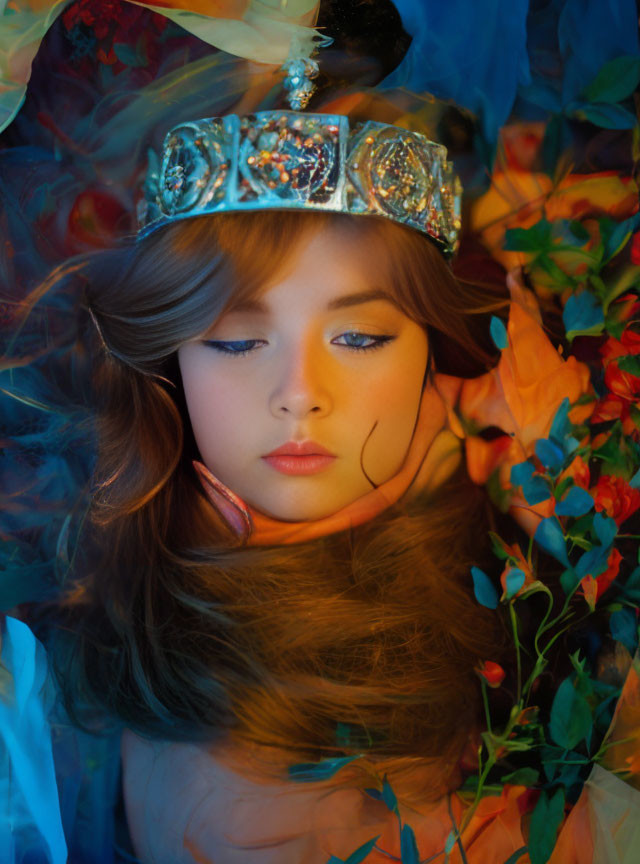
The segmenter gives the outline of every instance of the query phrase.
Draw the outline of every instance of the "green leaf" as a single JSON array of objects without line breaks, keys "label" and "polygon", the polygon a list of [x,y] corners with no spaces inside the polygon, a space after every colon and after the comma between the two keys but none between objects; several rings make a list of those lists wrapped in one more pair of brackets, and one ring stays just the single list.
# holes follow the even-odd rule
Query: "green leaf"
[{"label": "green leaf", "polygon": [[488,535],[491,541],[493,550],[495,555],[502,560],[506,560],[509,556],[505,548],[505,541],[495,533],[489,530]]},{"label": "green leaf", "polygon": [[524,599],[535,593],[544,593],[551,597],[551,594],[547,586],[539,580],[533,580],[527,587],[520,595],[521,598]]},{"label": "green leaf", "polygon": [[514,852],[503,864],[516,864],[528,851],[528,846],[524,846]]},{"label": "green leaf", "polygon": [[565,305],[562,316],[568,339],[572,340],[575,335],[596,335],[602,332],[604,325],[604,318],[601,303],[590,291],[583,291],[579,294],[574,294],[569,297]]},{"label": "green leaf", "polygon": [[537,527],[534,536],[534,540],[547,552],[559,561],[569,567],[569,560],[567,555],[566,546],[561,525],[555,517],[548,517],[540,521]]},{"label": "green leaf", "polygon": [[529,787],[533,787],[539,780],[539,771],[536,770],[530,767],[524,767],[502,777],[502,782],[514,785],[523,785]]},{"label": "green leaf", "polygon": [[591,236],[589,232],[579,220],[570,220],[568,223],[568,229],[580,246],[584,245],[589,242]]},{"label": "green leaf", "polygon": [[591,731],[592,725],[592,717],[590,707],[584,698],[575,688],[571,677],[564,680],[559,686],[553,701],[550,716],[549,730],[553,741],[560,746],[566,749],[574,749],[578,743],[587,738]]},{"label": "green leaf", "polygon": [[590,240],[590,235],[582,223],[576,220],[558,219],[551,222],[552,230],[552,236],[554,240],[554,251],[559,250],[566,251],[578,248],[586,244]]},{"label": "green leaf", "polygon": [[573,593],[577,588],[581,577],[577,574],[573,568],[569,567],[562,572],[560,578],[560,583],[563,590],[567,596]]},{"label": "green leaf", "polygon": [[603,513],[599,512],[594,515],[593,522],[593,528],[596,535],[603,547],[608,547],[613,543],[618,531],[618,526],[614,519],[606,516]]},{"label": "green leaf", "polygon": [[602,239],[604,243],[604,247],[603,264],[605,264],[618,254],[627,243],[640,224],[640,213],[637,213],[627,219],[620,222],[616,222],[606,217],[601,217],[599,221]]},{"label": "green leaf", "polygon": [[350,725],[338,722],[336,728],[336,745],[343,747],[350,747]]},{"label": "green leaf", "polygon": [[630,404],[629,409],[630,418],[637,428],[640,429],[640,410],[636,405]]},{"label": "green leaf", "polygon": [[592,82],[583,92],[583,98],[591,102],[616,103],[631,96],[640,82],[640,58],[632,55],[618,57],[604,64]]},{"label": "green leaf", "polygon": [[402,828],[400,840],[401,840],[401,858],[402,864],[420,864],[419,854],[414,832],[410,825],[404,824]]},{"label": "green leaf", "polygon": [[471,571],[473,582],[475,598],[481,605],[491,609],[496,609],[498,605],[498,593],[492,581],[485,572],[476,566],[472,566]]},{"label": "green leaf", "polygon": [[615,640],[621,642],[629,650],[631,654],[634,654],[638,644],[638,627],[634,611],[628,608],[624,608],[614,612],[610,615],[610,626],[611,634]]},{"label": "green leaf", "polygon": [[539,255],[534,264],[541,269],[553,279],[557,286],[562,288],[573,287],[576,285],[576,281],[569,275],[547,254],[545,253]]},{"label": "green leaf", "polygon": [[399,815],[399,810],[396,796],[385,774],[383,780],[382,798],[388,809],[398,815]]},{"label": "green leaf", "polygon": [[554,496],[556,500],[561,500],[562,497],[567,490],[575,485],[575,482],[573,478],[567,475],[562,481],[558,483],[554,491]]},{"label": "green leaf", "polygon": [[[631,573],[626,580],[622,588],[624,595],[637,604],[640,602],[640,566],[637,566]],[[640,547],[638,553],[640,557]]]},{"label": "green leaf", "polygon": [[326,759],[316,763],[298,763],[288,767],[289,778],[294,781],[301,782],[321,781],[329,778],[333,776],[345,765],[351,762],[355,759],[360,758],[362,754],[357,754],[353,756],[330,759]]},{"label": "green leaf", "polygon": [[579,486],[573,486],[563,500],[558,502],[556,506],[556,514],[562,516],[569,516],[578,517],[584,515],[590,511],[594,505],[594,501],[591,495]]},{"label": "green leaf", "polygon": [[444,848],[445,855],[449,856],[455,845],[457,837],[456,831],[452,829],[449,833],[446,840]]},{"label": "green leaf", "polygon": [[640,377],[640,355],[626,355],[617,359],[617,366],[623,371],[635,376]]},{"label": "green leaf", "polygon": [[508,337],[506,328],[502,320],[496,316],[491,316],[490,327],[490,331],[492,339],[497,348],[501,350],[505,349],[508,345]]},{"label": "green leaf", "polygon": [[624,459],[621,450],[621,440],[622,426],[620,422],[616,421],[610,432],[609,436],[603,444],[597,449],[593,451],[592,456],[613,465],[619,465],[624,463]]},{"label": "green leaf", "polygon": [[548,793],[543,790],[532,814],[529,833],[529,853],[532,864],[546,864],[552,853],[555,845],[557,832],[564,817],[564,792],[563,788],[558,788],[551,798]]},{"label": "green leaf", "polygon": [[493,505],[502,513],[507,513],[509,509],[511,500],[511,496],[509,491],[503,488],[500,478],[500,470],[499,467],[492,471],[487,481],[486,486],[487,493]]},{"label": "green leaf", "polygon": [[627,265],[616,277],[613,274],[607,285],[608,290],[603,304],[603,308],[606,314],[612,301],[630,289],[640,287],[640,267],[635,265]]},{"label": "green leaf", "polygon": [[540,81],[526,86],[519,87],[518,92],[518,96],[526,101],[534,104],[546,110],[555,114],[561,111],[562,105],[560,92],[549,83]]},{"label": "green leaf", "polygon": [[344,864],[360,864],[360,862],[364,861],[377,842],[381,835],[377,835],[359,847],[345,859]]},{"label": "green leaf", "polygon": [[506,595],[509,599],[517,593],[524,584],[526,578],[525,574],[521,569],[512,567],[507,573],[505,581],[506,585]]},{"label": "green leaf", "polygon": [[553,244],[552,231],[551,224],[546,219],[542,219],[530,228],[526,229],[520,228],[508,229],[505,234],[504,249],[512,251],[539,252],[545,251],[551,248]]},{"label": "green leaf", "polygon": [[636,122],[635,114],[618,104],[570,102],[565,108],[565,113],[579,120],[586,121],[601,128],[622,130],[627,129],[633,129]]}]

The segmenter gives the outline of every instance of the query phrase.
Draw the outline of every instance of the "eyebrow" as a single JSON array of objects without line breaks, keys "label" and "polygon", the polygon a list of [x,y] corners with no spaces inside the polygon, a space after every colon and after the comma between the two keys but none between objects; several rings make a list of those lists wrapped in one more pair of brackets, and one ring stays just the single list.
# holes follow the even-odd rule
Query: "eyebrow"
[{"label": "eyebrow", "polygon": [[[398,303],[394,296],[389,292],[381,288],[374,288],[366,291],[340,296],[329,301],[326,307],[327,311],[345,308],[381,300],[391,302],[396,308],[400,308]],[[269,308],[265,303],[258,299],[248,299],[232,305],[227,312],[237,312],[241,311],[268,314]]]}]

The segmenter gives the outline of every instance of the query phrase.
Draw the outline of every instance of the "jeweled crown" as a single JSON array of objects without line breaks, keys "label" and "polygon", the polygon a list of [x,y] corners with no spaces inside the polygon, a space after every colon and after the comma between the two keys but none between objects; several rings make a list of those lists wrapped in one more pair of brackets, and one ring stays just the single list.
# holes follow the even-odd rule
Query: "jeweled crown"
[{"label": "jeweled crown", "polygon": [[171,221],[212,213],[248,210],[302,208],[387,217],[427,234],[448,258],[457,251],[461,224],[461,183],[447,159],[447,149],[420,133],[373,121],[358,121],[350,129],[349,118],[343,115],[316,114],[285,110],[269,110],[241,116],[229,115],[183,123],[171,129],[164,141],[161,169],[150,169],[145,187],[146,195],[137,214],[140,222],[139,239]]}]

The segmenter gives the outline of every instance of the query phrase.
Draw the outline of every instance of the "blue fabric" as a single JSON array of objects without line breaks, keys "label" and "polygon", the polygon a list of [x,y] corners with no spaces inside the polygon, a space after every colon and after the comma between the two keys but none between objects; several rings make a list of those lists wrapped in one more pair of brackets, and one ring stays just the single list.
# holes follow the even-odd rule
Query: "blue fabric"
[{"label": "blue fabric", "polygon": [[518,85],[530,83],[526,25],[529,0],[477,0],[473,3],[463,0],[452,0],[446,3],[429,3],[422,0],[394,0],[405,29],[414,38],[401,64],[378,85],[376,89],[403,87],[416,92],[427,92],[443,100],[451,100],[477,114],[486,139],[494,139],[500,126],[506,121],[514,102]]},{"label": "blue fabric", "polygon": [[46,651],[26,624],[8,615],[3,621],[0,681],[0,860],[3,864],[120,864],[137,861],[132,851],[121,799],[120,728],[100,736],[84,733],[69,723],[58,700],[48,668]]},{"label": "blue fabric", "polygon": [[636,0],[477,0],[473,4],[463,0],[433,3],[422,0],[393,0],[405,29],[412,37],[412,42],[401,64],[378,85],[377,89],[405,88],[420,93],[428,93],[468,109],[477,116],[482,133],[488,143],[494,142],[500,129],[516,110],[517,117],[525,119],[545,119],[548,111],[557,112],[579,98],[584,88],[590,84],[605,63],[616,57],[640,55]]},{"label": "blue fabric", "polygon": [[1,860],[9,864],[40,860],[56,864],[63,864],[67,859],[67,850],[60,814],[50,732],[47,716],[53,694],[48,682],[46,656],[43,648],[25,624],[15,618],[6,617],[2,634],[2,684],[0,696],[0,735],[1,745],[0,800],[3,816],[0,840]]}]

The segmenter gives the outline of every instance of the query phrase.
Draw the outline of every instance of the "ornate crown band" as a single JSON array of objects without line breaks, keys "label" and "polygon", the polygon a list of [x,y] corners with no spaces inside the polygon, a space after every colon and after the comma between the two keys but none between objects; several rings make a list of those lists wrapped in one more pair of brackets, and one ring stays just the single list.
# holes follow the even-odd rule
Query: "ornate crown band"
[{"label": "ornate crown band", "polygon": [[242,116],[229,115],[183,123],[173,128],[165,137],[161,170],[149,173],[145,189],[147,196],[139,210],[139,239],[171,221],[210,213],[249,210],[303,208],[387,217],[427,234],[448,258],[458,249],[462,186],[447,158],[446,147],[428,140],[424,135],[374,121],[358,122],[350,129],[348,117],[342,115],[310,114],[286,110],[270,110]]}]

